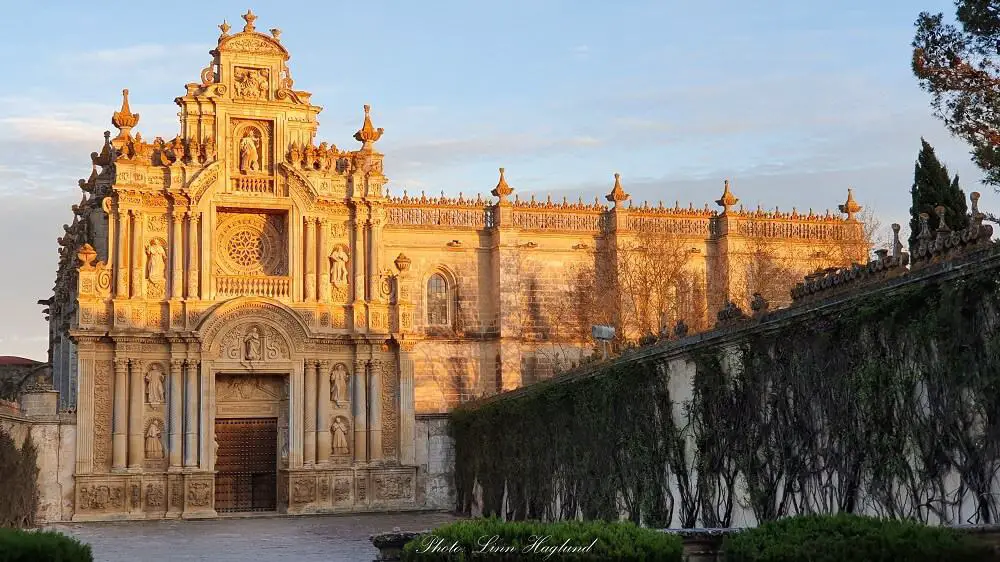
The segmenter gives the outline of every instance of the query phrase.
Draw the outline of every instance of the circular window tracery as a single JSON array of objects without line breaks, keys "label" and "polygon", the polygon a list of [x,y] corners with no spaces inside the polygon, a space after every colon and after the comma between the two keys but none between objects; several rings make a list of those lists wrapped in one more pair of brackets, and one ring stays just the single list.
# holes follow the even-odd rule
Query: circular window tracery
[{"label": "circular window tracery", "polygon": [[285,275],[285,249],[283,241],[281,217],[261,214],[241,214],[229,216],[220,221],[218,240],[219,267],[222,273],[232,275]]}]

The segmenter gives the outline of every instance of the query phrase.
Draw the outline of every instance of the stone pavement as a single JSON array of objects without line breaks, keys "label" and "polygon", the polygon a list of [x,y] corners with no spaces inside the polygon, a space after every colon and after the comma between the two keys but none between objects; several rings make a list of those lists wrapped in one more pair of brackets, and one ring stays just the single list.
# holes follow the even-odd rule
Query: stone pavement
[{"label": "stone pavement", "polygon": [[434,527],[456,519],[448,513],[412,513],[233,518],[193,521],[140,521],[105,523],[70,523],[53,525],[48,528],[71,535],[91,545],[96,562],[169,562],[193,561],[230,562],[271,561],[320,562],[370,562],[376,559],[377,551],[369,540],[370,535],[392,530],[397,527],[403,530],[421,530]]}]

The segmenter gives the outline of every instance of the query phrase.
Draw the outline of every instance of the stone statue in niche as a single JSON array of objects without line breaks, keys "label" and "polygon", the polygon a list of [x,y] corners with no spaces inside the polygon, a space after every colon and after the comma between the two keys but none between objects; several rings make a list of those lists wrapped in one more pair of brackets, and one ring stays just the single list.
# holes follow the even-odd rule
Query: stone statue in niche
[{"label": "stone statue in niche", "polygon": [[165,282],[165,268],[166,254],[164,246],[159,239],[153,239],[146,248],[147,264],[147,278],[149,285],[148,291],[151,296],[161,296],[164,294]]},{"label": "stone statue in niche", "polygon": [[244,174],[260,171],[260,152],[258,148],[258,139],[255,129],[251,128],[245,134],[240,141],[240,171]]},{"label": "stone statue in niche", "polygon": [[145,434],[145,457],[150,460],[159,460],[164,458],[164,450],[161,437],[162,433],[161,422],[158,420],[153,420],[149,425]]},{"label": "stone statue in niche", "polygon": [[250,328],[244,342],[244,359],[248,361],[258,361],[262,359],[262,337],[259,329],[256,325]]},{"label": "stone statue in niche", "polygon": [[338,407],[347,402],[347,371],[346,366],[342,363],[338,363],[334,368],[331,378],[331,399]]},{"label": "stone statue in niche", "polygon": [[334,454],[341,455],[345,455],[349,454],[349,449],[347,436],[348,430],[347,420],[343,416],[338,416],[334,421],[331,428],[332,434],[332,442]]},{"label": "stone statue in niche", "polygon": [[342,246],[337,246],[333,251],[330,257],[332,261],[332,271],[331,280],[336,287],[346,287],[348,280],[347,264],[349,259],[348,255]]},{"label": "stone statue in niche", "polygon": [[161,404],[165,402],[164,381],[165,375],[161,369],[157,366],[153,366],[145,376],[147,404]]}]

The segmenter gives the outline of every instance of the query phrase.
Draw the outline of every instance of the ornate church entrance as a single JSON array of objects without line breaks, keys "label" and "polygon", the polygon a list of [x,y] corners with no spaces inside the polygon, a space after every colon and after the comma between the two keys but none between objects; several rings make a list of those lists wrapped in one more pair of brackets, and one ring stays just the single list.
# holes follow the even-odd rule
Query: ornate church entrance
[{"label": "ornate church entrance", "polygon": [[277,434],[277,418],[240,418],[215,420],[215,433],[218,444],[216,462],[215,508],[217,512],[237,512],[272,511],[276,510]]},{"label": "ornate church entrance", "polygon": [[218,374],[216,380],[217,396],[214,439],[215,445],[215,511],[222,512],[276,511],[277,507],[277,473],[279,466],[279,452],[282,448],[283,435],[279,428],[287,427],[287,395],[284,389],[286,377],[278,375],[244,373],[240,374]]}]

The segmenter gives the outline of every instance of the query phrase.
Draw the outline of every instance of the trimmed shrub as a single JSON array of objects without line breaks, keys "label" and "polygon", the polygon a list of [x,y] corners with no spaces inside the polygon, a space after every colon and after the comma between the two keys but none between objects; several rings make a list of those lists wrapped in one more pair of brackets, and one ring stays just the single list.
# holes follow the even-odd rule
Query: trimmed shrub
[{"label": "trimmed shrub", "polygon": [[993,559],[992,548],[976,539],[953,529],[927,526],[911,521],[882,519],[845,514],[794,517],[766,523],[759,527],[738,533],[726,539],[723,547],[727,562],[833,562],[854,561],[877,562],[980,562]]},{"label": "trimmed shrub", "polygon": [[90,546],[82,543],[74,538],[55,532],[38,532],[9,529],[0,529],[0,562],[94,562]]},{"label": "trimmed shrub", "polygon": [[505,522],[496,518],[461,521],[446,525],[407,543],[402,554],[402,561],[465,561],[472,560],[509,561],[531,559],[545,559],[550,552],[556,552],[549,559],[568,559],[576,561],[595,561],[602,560],[661,562],[682,562],[682,544],[680,538],[658,531],[641,528],[629,522],[573,521],[546,523],[535,521],[519,521]]}]

